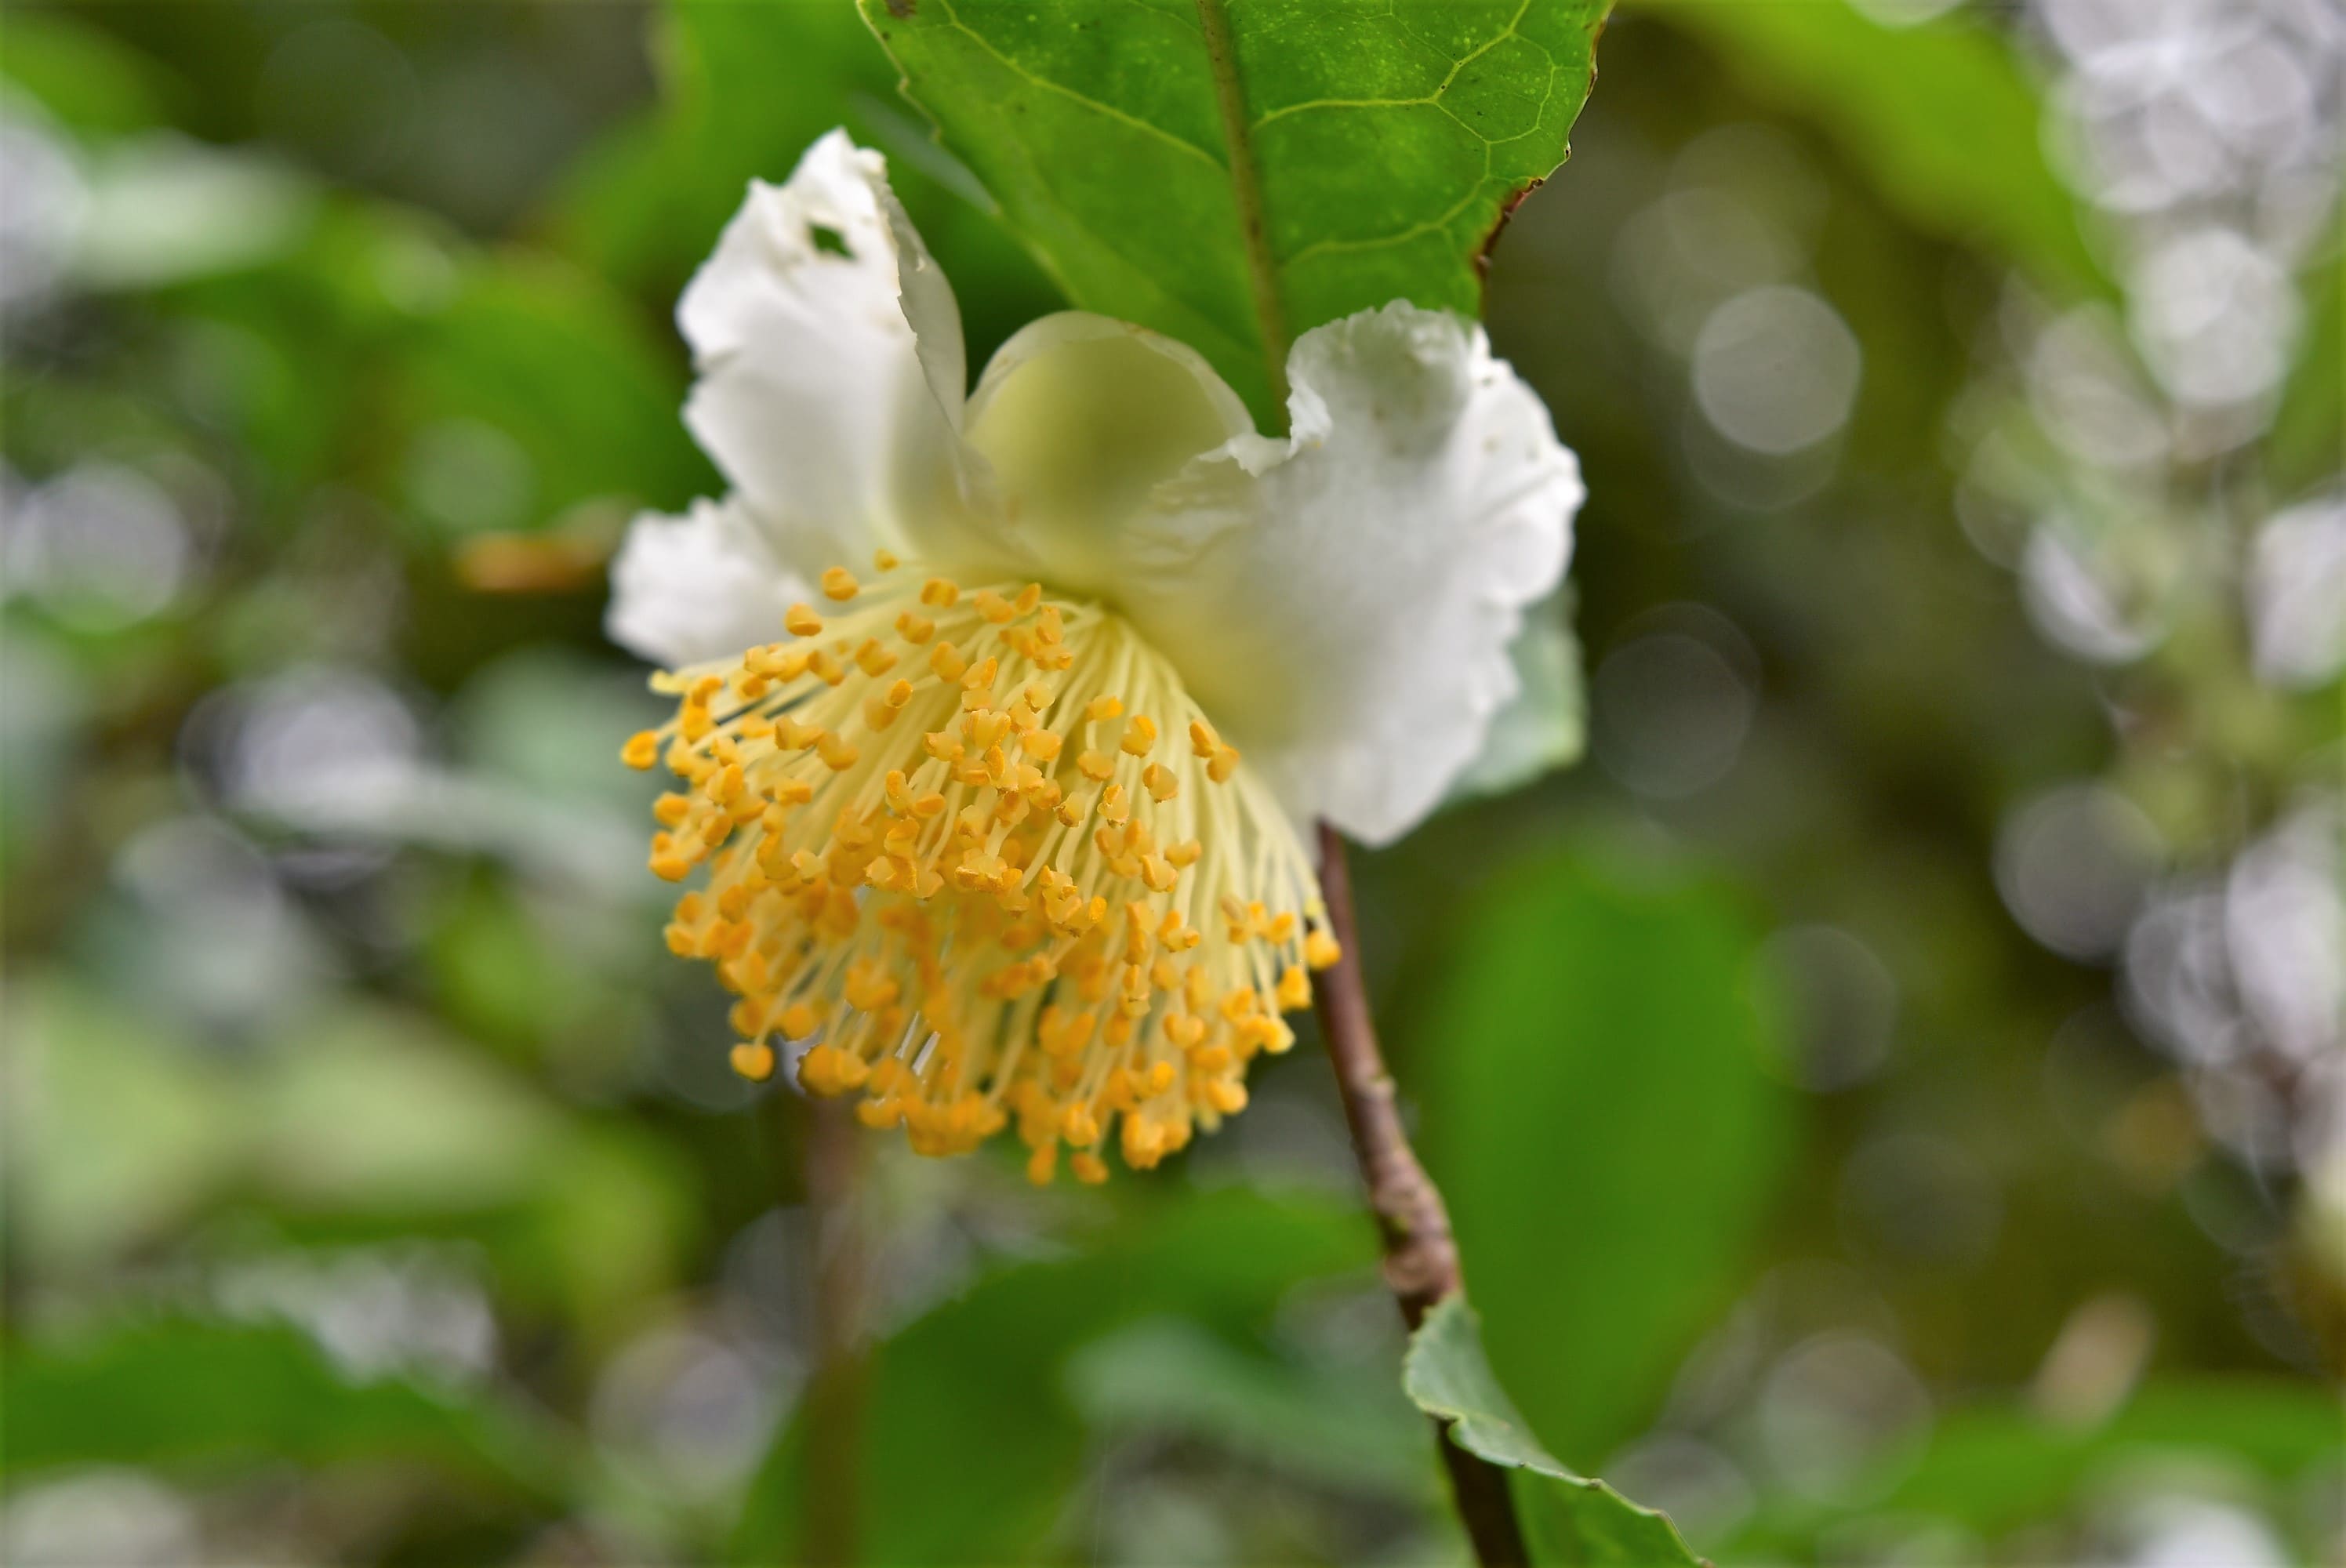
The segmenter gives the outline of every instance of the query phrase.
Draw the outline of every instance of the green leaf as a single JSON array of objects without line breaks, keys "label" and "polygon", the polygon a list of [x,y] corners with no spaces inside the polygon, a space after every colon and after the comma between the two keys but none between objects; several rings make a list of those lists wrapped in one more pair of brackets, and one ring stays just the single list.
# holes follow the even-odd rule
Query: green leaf
[{"label": "green leaf", "polygon": [[87,135],[113,136],[150,127],[163,117],[160,74],[150,58],[125,46],[110,34],[68,15],[12,6],[6,18],[5,49],[0,51],[0,79],[11,93],[25,92],[57,121]]},{"label": "green leaf", "polygon": [[1574,1474],[1541,1447],[1498,1383],[1484,1350],[1475,1309],[1461,1296],[1440,1301],[1413,1336],[1403,1368],[1404,1389],[1422,1410],[1449,1423],[1450,1441],[1492,1462],[1515,1471],[1514,1495],[1535,1562],[1645,1568],[1692,1567],[1698,1562],[1673,1524],[1658,1512],[1632,1503],[1606,1483]]},{"label": "green leaf", "polygon": [[[1085,1253],[999,1271],[875,1348],[866,1414],[863,1506],[866,1560],[876,1563],[984,1563],[1033,1561],[1083,1473],[1086,1432],[1066,1383],[1066,1360],[1087,1343],[1144,1318],[1176,1314],[1235,1330],[1260,1324],[1287,1289],[1302,1280],[1364,1268],[1373,1260],[1370,1232],[1356,1211],[1275,1200],[1237,1188],[1141,1206]],[[761,1468],[733,1543],[736,1561],[787,1562],[798,1544],[802,1453],[825,1438],[794,1420]]]},{"label": "green leaf", "polygon": [[1568,587],[1556,598],[1532,608],[1509,650],[1518,681],[1517,695],[1494,716],[1481,753],[1451,789],[1454,799],[1506,792],[1576,761],[1585,748],[1586,705],[1580,646],[1569,625],[1571,594]]},{"label": "green leaf", "polygon": [[411,1462],[498,1492],[549,1501],[558,1496],[573,1456],[554,1430],[490,1404],[441,1396],[393,1379],[354,1383],[330,1364],[307,1337],[291,1328],[171,1319],[68,1343],[19,1342],[9,1347],[7,1378],[0,1391],[5,1423],[5,1467],[11,1481],[50,1467],[116,1464],[214,1473],[279,1461],[311,1466],[352,1461]]},{"label": "green leaf", "polygon": [[1739,1287],[1786,1142],[1789,1095],[1764,1073],[1767,1018],[1748,988],[1756,934],[1728,891],[1679,872],[1561,851],[1532,857],[1491,889],[1464,922],[1450,962],[1404,1023],[1425,1108],[1425,1157],[1446,1196],[1494,1361],[1546,1444],[1579,1463],[1594,1462],[1647,1421],[1672,1369]]},{"label": "green leaf", "polygon": [[1983,1403],[1943,1417],[1920,1461],[1899,1457],[1879,1478],[1859,1477],[1849,1492],[1870,1501],[1853,1508],[1779,1499],[1738,1536],[1731,1552],[1739,1559],[1770,1560],[1802,1556],[1821,1533],[1858,1516],[1890,1514],[1951,1521],[1992,1538],[2061,1517],[2112,1471],[2186,1456],[2203,1457],[2251,1472],[2284,1488],[2310,1474],[2336,1473],[2346,1459],[2346,1432],[2331,1390],[2270,1377],[2176,1376],[2146,1385],[2106,1421],[2079,1425],[2052,1421],[2014,1402]]},{"label": "green leaf", "polygon": [[158,1239],[181,1226],[240,1168],[249,1141],[239,1087],[219,1061],[157,1023],[90,990],[19,972],[1,1026],[13,1044],[6,1065],[9,1095],[42,1110],[21,1119],[5,1149],[12,1251],[35,1266],[68,1275]]},{"label": "green leaf", "polygon": [[1284,354],[1293,337],[1321,323],[1397,299],[1479,315],[1481,259],[1510,206],[1565,159],[1567,135],[1592,84],[1594,41],[1611,0],[1396,0],[1372,7],[1312,0],[1075,0],[1039,7],[1021,0],[862,0],[865,15],[904,72],[907,93],[936,121],[942,144],[971,168],[1076,305],[1153,328],[1198,348],[1273,428],[1283,418]]},{"label": "green leaf", "polygon": [[1954,17],[1906,27],[1885,27],[1839,0],[1632,0],[1710,46],[1759,98],[1807,118],[1831,135],[1856,168],[1869,174],[1886,202],[1924,230],[1957,241],[1983,243],[2029,272],[2040,285],[2066,297],[2112,297],[2116,288],[2086,241],[2085,210],[2049,167],[2043,149],[2041,101],[2006,40],[1973,20]]},{"label": "green leaf", "polygon": [[1066,1378],[1072,1398],[1093,1427],[1178,1434],[1265,1467],[1331,1489],[1386,1496],[1417,1496],[1435,1504],[1438,1478],[1429,1464],[1426,1424],[1386,1377],[1352,1377],[1353,1368],[1308,1370],[1267,1355],[1246,1351],[1188,1319],[1153,1318],[1098,1339],[1073,1358]]},{"label": "green leaf", "polygon": [[1019,327],[1065,303],[1001,223],[973,178],[927,137],[925,125],[895,96],[896,71],[851,4],[744,5],[736,0],[675,0],[661,11],[654,53],[663,81],[658,114],[624,125],[593,153],[556,205],[556,226],[573,251],[596,270],[668,300],[712,248],[723,225],[741,205],[750,178],[784,179],[811,143],[835,126],[889,155],[892,185],[954,286],[974,363]]},{"label": "green leaf", "polygon": [[2303,491],[2335,477],[2341,464],[2341,426],[2346,426],[2346,228],[2331,238],[2327,255],[2300,277],[2306,315],[2298,363],[2285,385],[2270,436],[2271,467],[2283,499],[2294,499]]},{"label": "green leaf", "polygon": [[[509,250],[482,258],[459,270],[448,298],[412,335],[397,371],[405,410],[422,435],[404,464],[410,498],[452,533],[474,524],[521,528],[552,523],[569,506],[597,498],[673,508],[714,487],[714,476],[677,419],[685,389],[681,365],[651,339],[636,310],[593,275],[543,254]],[[484,493],[508,496],[503,514],[484,507]]]}]

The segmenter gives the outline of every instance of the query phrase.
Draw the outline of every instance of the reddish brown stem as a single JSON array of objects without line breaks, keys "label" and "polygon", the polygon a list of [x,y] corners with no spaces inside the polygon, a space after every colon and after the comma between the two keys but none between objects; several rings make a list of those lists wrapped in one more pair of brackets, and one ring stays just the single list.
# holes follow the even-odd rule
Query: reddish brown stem
[{"label": "reddish brown stem", "polygon": [[[1345,846],[1335,830],[1323,824],[1319,828],[1322,891],[1341,957],[1315,979],[1315,1004],[1357,1158],[1382,1238],[1384,1276],[1413,1333],[1435,1303],[1464,1289],[1458,1254],[1442,1196],[1413,1152],[1396,1107],[1394,1084],[1381,1055],[1365,989]],[[1435,1420],[1436,1440],[1476,1561],[1486,1568],[1523,1568],[1529,1557],[1504,1471],[1450,1441],[1445,1422]]]}]

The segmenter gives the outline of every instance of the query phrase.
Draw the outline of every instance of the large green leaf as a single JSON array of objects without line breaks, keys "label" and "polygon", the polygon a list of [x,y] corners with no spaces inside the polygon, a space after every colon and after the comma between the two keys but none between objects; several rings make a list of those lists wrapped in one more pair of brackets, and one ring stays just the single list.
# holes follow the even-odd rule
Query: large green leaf
[{"label": "large green leaf", "polygon": [[[1176,1315],[1232,1329],[1259,1324],[1294,1283],[1367,1267],[1372,1257],[1368,1228],[1346,1208],[1275,1201],[1239,1188],[1145,1206],[1091,1249],[1071,1257],[1007,1268],[916,1322],[876,1349],[866,1414],[862,1517],[867,1561],[897,1563],[1032,1562],[1084,1470],[1085,1429],[1065,1383],[1067,1359],[1092,1341],[1143,1319]],[[738,1561],[784,1562],[797,1546],[805,1446],[825,1439],[799,1420],[784,1432],[755,1483],[734,1543]]]},{"label": "large green leaf", "polygon": [[867,16],[905,73],[907,91],[936,121],[943,144],[974,170],[1076,304],[1159,330],[1200,350],[1264,419],[1277,419],[1287,343],[1312,326],[1399,298],[1479,315],[1479,261],[1509,207],[1566,158],[1567,135],[1592,83],[1594,41],[1611,0],[1387,0],[1372,5],[1300,0],[862,0]]},{"label": "large green leaf", "polygon": [[2115,288],[2086,240],[2083,209],[2051,169],[2043,150],[2041,101],[2007,41],[1973,19],[1951,18],[1907,27],[1890,27],[1863,16],[1843,0],[1632,0],[1712,46],[1756,96],[1810,120],[1831,136],[1856,168],[1869,174],[1886,202],[1919,227],[1951,239],[1983,243],[2029,272],[2042,287],[2065,295],[2110,295]]},{"label": "large green leaf", "polygon": [[1491,891],[1460,932],[1454,958],[1411,1016],[1410,1054],[1423,1095],[1427,1157],[1448,1198],[1471,1285],[1500,1374],[1548,1445],[1576,1463],[1594,1463],[1647,1420],[1668,1376],[1739,1280],[1783,1144],[1786,1096],[1762,1072],[1764,1015],[1748,991],[1755,936],[1731,896],[1711,883],[1666,871],[1620,870],[1595,858],[1560,852],[1534,857]]},{"label": "large green leaf", "polygon": [[1427,1413],[1450,1422],[1449,1440],[1494,1464],[1515,1470],[1513,1493],[1535,1563],[1611,1565],[1617,1568],[1692,1568],[1698,1561],[1672,1523],[1661,1512],[1632,1503],[1607,1484],[1572,1472],[1542,1448],[1502,1390],[1484,1351],[1476,1313],[1463,1297],[1453,1296],[1437,1304],[1413,1336],[1404,1364],[1404,1386],[1411,1396]]}]

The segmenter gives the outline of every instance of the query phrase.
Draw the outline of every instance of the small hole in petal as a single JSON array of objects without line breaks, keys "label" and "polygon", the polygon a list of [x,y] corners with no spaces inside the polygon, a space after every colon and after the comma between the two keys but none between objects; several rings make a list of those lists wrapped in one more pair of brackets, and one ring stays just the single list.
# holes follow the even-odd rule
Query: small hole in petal
[{"label": "small hole in petal", "polygon": [[841,231],[827,226],[818,224],[810,226],[809,232],[812,242],[818,250],[842,256],[852,256],[852,252],[844,236]]}]

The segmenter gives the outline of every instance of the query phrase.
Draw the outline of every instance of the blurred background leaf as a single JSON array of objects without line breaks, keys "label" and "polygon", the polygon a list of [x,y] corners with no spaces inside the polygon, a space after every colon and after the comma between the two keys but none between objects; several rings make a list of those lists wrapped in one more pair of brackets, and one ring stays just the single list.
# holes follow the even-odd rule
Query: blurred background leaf
[{"label": "blurred background leaf", "polygon": [[1451,955],[1409,1016],[1407,1047],[1420,1065],[1427,1160],[1448,1199],[1494,1367],[1542,1440],[1579,1466],[1592,1467],[1650,1416],[1672,1369],[1747,1270],[1793,1129],[1787,1094],[1766,1075],[1768,1021],[1751,993],[1756,938],[1737,899],[1722,886],[1672,868],[1625,864],[1586,850],[1528,857],[1498,881],[1456,932]]}]

